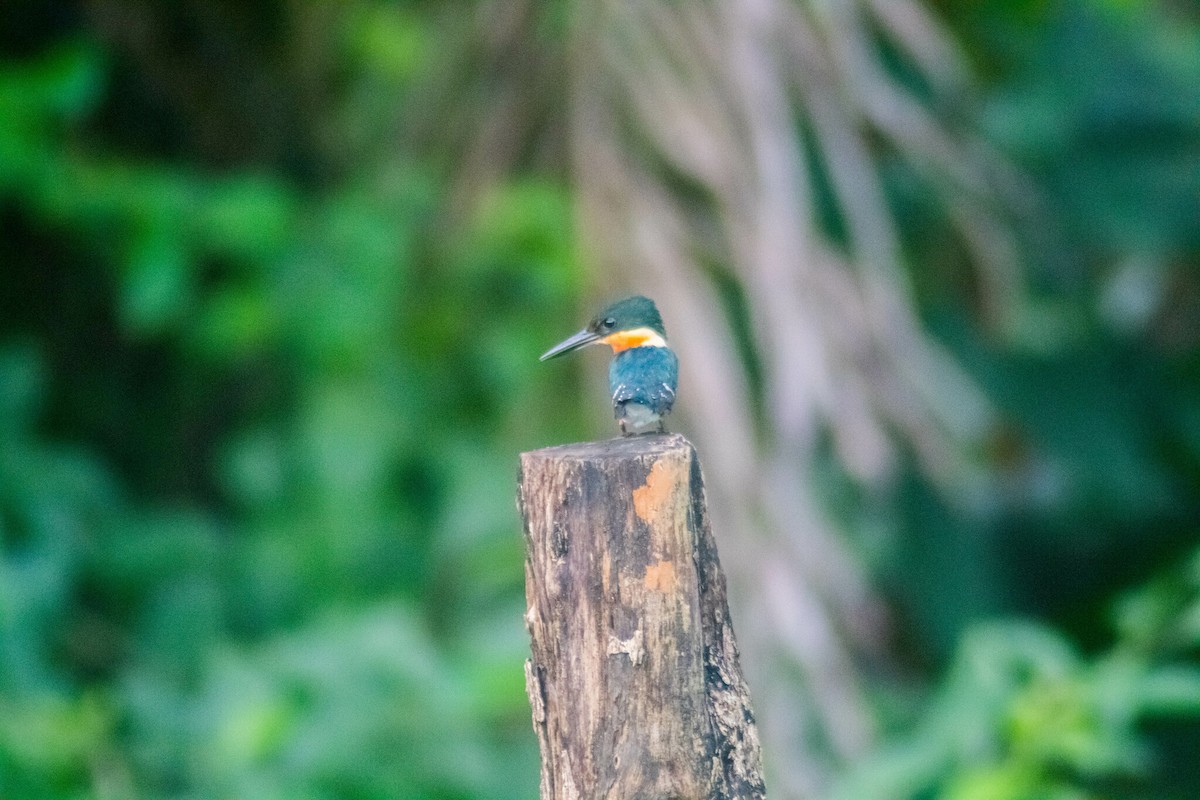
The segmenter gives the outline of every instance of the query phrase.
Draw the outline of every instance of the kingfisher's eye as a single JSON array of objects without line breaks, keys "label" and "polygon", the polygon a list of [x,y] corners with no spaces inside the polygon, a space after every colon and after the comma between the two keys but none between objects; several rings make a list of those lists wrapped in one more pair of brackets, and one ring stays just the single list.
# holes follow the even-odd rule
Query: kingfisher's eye
[{"label": "kingfisher's eye", "polygon": [[609,317],[604,320],[602,324],[606,329],[612,329],[615,325],[617,321],[613,318]]}]

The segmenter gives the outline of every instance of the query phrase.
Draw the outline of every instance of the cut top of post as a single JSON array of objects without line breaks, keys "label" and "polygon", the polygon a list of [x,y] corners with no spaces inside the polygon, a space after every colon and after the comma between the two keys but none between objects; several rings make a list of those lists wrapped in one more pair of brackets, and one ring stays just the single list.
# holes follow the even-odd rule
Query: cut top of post
[{"label": "cut top of post", "polygon": [[609,459],[622,459],[642,457],[657,458],[672,451],[691,452],[692,446],[682,434],[655,434],[622,437],[592,442],[575,443],[544,448],[522,454],[522,463],[533,460],[564,460],[597,462]]}]

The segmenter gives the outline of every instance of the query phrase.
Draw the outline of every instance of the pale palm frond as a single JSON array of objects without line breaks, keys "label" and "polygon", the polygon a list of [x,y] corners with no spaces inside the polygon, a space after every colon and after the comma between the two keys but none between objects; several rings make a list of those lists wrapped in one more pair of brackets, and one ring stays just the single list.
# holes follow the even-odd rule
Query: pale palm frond
[{"label": "pale palm frond", "polygon": [[[857,653],[879,646],[885,613],[812,492],[807,468],[825,432],[852,473],[869,482],[891,473],[897,442],[909,443],[935,478],[950,486],[966,471],[962,447],[991,425],[991,408],[958,366],[922,330],[907,280],[898,225],[880,177],[879,142],[923,172],[933,187],[955,198],[952,220],[974,253],[995,314],[1002,316],[1019,289],[1011,236],[997,208],[1014,183],[976,141],[946,125],[888,74],[871,36],[882,30],[941,93],[962,92],[967,74],[954,43],[919,4],[878,0],[832,0],[823,3],[753,0],[739,3],[602,2],[588,5],[577,23],[572,103],[574,166],[580,194],[580,223],[599,274],[655,294],[679,335],[686,413],[705,459],[724,555],[741,608],[738,623],[764,726],[764,738],[783,796],[814,796],[837,761],[859,755],[872,739],[872,720],[856,674]],[[763,408],[756,409],[720,294],[729,280],[736,281],[753,322],[753,346],[761,367]],[[843,246],[836,245],[818,223],[810,164],[823,164],[848,234]],[[800,682],[781,678],[780,658],[798,667]]]},{"label": "pale palm frond", "polygon": [[[921,327],[907,275],[900,225],[882,180],[882,156],[903,159],[946,199],[949,220],[974,258],[987,316],[1001,326],[1022,288],[1005,210],[1022,203],[1021,182],[973,136],[952,126],[888,73],[877,40],[885,37],[945,105],[953,107],[970,87],[964,57],[933,15],[916,0],[696,0],[602,0],[574,5],[570,38],[564,43],[544,36],[542,17],[563,9],[519,1],[480,5],[468,26],[477,63],[467,78],[447,78],[444,104],[456,131],[469,131],[460,155],[460,197],[470,199],[534,152],[557,154],[562,140],[570,143],[569,172],[577,188],[579,225],[599,294],[633,287],[658,299],[683,365],[680,411],[702,454],[745,659],[757,703],[776,797],[818,797],[833,770],[871,745],[875,726],[858,671],[864,659],[887,647],[886,613],[853,553],[823,512],[809,473],[816,451],[827,438],[850,473],[868,484],[883,482],[893,471],[899,447],[911,447],[934,479],[951,489],[972,473],[962,453],[992,423],[992,411],[977,388]],[[818,220],[816,169],[822,170],[846,232],[837,242]],[[750,323],[751,370],[732,313],[739,304]],[[494,88],[480,104],[453,99],[485,81]]]}]

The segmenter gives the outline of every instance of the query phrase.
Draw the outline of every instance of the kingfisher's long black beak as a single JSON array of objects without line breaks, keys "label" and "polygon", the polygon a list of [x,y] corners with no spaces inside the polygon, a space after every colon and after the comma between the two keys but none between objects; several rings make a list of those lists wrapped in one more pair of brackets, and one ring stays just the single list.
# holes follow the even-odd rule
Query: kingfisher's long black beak
[{"label": "kingfisher's long black beak", "polygon": [[584,329],[556,345],[541,356],[539,360],[544,361],[576,350],[600,340],[600,335],[587,329]]}]

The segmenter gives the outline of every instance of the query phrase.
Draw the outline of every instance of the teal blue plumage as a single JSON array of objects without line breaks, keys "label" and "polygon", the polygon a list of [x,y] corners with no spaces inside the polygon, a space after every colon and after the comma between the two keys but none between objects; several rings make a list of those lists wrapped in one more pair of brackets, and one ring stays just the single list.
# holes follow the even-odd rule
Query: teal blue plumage
[{"label": "teal blue plumage", "polygon": [[678,381],[678,360],[673,351],[666,347],[643,346],[630,348],[616,354],[610,364],[609,379],[615,418],[620,419],[625,417],[630,403],[645,406],[653,415],[662,416],[669,414],[674,403]]}]

